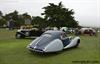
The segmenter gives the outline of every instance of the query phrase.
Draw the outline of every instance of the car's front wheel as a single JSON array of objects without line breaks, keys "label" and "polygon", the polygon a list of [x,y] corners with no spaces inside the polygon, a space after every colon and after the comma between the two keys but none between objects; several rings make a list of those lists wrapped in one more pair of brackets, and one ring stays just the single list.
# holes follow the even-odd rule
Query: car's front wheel
[{"label": "car's front wheel", "polygon": [[17,33],[16,36],[17,39],[20,39],[25,37],[25,36],[19,33]]}]

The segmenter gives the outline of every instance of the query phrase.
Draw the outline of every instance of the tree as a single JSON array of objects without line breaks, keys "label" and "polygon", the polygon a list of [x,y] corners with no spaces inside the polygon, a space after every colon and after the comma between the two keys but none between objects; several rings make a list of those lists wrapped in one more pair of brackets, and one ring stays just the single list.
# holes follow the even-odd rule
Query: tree
[{"label": "tree", "polygon": [[63,26],[72,27],[77,27],[78,23],[77,22],[74,18],[73,16],[74,12],[73,9],[69,10],[69,9],[64,7],[62,4],[62,2],[61,2],[57,5],[56,5],[53,3],[49,3],[49,5],[45,7],[42,8],[45,10],[44,13],[41,14],[44,15],[45,20],[46,20],[49,25],[50,26],[63,27]]},{"label": "tree", "polygon": [[6,26],[6,21],[3,17],[1,20],[0,18],[0,25],[2,28],[5,24]]},{"label": "tree", "polygon": [[6,20],[3,18],[3,14],[1,10],[0,12],[0,26],[2,27],[6,24]]},{"label": "tree", "polygon": [[28,13],[24,13],[19,15],[18,14],[16,22],[16,26],[19,27],[23,25],[25,25],[25,20],[27,19],[31,19],[31,17]]},{"label": "tree", "polygon": [[13,19],[15,23],[16,27],[20,27],[20,26],[25,24],[25,20],[27,19],[31,19],[31,17],[28,13],[24,13],[19,15],[18,12],[19,11],[14,10],[16,11],[14,11],[10,13],[5,15],[4,17],[6,20],[7,21],[11,19]]},{"label": "tree", "polygon": [[0,12],[0,16],[4,15],[3,14],[1,10]]},{"label": "tree", "polygon": [[47,27],[46,21],[41,17],[39,16],[35,16],[37,17],[32,17],[32,25],[37,25],[40,29],[43,28]]},{"label": "tree", "polygon": [[22,15],[24,19],[31,19],[31,16],[27,13],[23,13]]},{"label": "tree", "polygon": [[18,19],[18,11],[15,10],[15,11],[5,15],[5,19],[7,20],[11,19],[16,20]]}]

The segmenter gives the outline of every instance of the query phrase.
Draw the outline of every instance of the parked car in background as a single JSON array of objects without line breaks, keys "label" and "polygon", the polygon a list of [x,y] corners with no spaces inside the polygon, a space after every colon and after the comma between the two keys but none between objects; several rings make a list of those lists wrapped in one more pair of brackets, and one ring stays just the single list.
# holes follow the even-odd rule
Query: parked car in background
[{"label": "parked car in background", "polygon": [[92,28],[81,28],[80,30],[81,34],[90,34],[88,35],[92,36],[96,34],[96,30]]},{"label": "parked car in background", "polygon": [[23,28],[23,26],[19,29],[18,29],[15,35],[16,38],[18,39],[28,37],[36,36],[40,36],[44,31],[37,28],[29,27],[24,26]]}]

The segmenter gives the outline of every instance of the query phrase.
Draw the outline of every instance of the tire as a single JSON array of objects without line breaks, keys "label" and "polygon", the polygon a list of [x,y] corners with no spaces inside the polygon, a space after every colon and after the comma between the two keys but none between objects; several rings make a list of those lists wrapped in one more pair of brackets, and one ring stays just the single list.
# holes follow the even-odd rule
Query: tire
[{"label": "tire", "polygon": [[77,43],[75,46],[75,47],[79,47],[78,46],[80,43],[80,39],[79,40],[78,38]]},{"label": "tire", "polygon": [[16,34],[16,39],[26,38],[25,37],[25,36],[19,33]]}]

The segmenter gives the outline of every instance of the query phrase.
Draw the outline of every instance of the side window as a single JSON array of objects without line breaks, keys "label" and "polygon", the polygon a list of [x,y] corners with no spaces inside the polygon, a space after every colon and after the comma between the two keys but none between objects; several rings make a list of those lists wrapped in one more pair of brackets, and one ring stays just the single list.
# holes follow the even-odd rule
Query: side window
[{"label": "side window", "polygon": [[61,33],[61,37],[60,35],[61,39],[65,39],[67,37],[66,33]]}]

